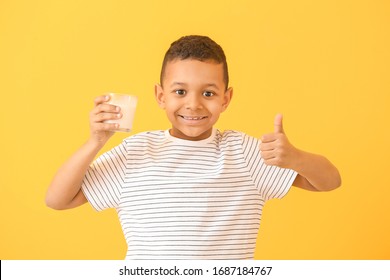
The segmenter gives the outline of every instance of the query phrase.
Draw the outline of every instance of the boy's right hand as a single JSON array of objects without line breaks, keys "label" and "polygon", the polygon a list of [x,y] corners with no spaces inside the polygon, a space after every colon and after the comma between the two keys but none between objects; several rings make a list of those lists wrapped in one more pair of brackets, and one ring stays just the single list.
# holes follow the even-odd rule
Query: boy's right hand
[{"label": "boy's right hand", "polygon": [[118,129],[118,124],[114,123],[104,123],[104,121],[111,120],[116,120],[122,117],[122,115],[120,112],[120,107],[113,105],[107,104],[110,98],[110,95],[104,95],[102,96],[96,97],[94,101],[95,105],[94,109],[90,112],[90,139],[94,142],[99,145],[104,145],[115,132],[113,130]]}]

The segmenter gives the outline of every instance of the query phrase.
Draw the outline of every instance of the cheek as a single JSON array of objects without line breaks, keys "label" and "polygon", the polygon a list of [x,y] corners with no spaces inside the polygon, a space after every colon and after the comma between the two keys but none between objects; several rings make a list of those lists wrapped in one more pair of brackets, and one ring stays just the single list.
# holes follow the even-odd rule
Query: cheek
[{"label": "cheek", "polygon": [[222,112],[224,111],[224,109],[222,103],[218,102],[213,103],[209,104],[208,109],[211,113],[218,115]]},{"label": "cheek", "polygon": [[174,118],[178,111],[180,111],[181,107],[181,103],[174,100],[167,100],[167,102],[165,104],[165,109],[166,113],[170,119]]}]

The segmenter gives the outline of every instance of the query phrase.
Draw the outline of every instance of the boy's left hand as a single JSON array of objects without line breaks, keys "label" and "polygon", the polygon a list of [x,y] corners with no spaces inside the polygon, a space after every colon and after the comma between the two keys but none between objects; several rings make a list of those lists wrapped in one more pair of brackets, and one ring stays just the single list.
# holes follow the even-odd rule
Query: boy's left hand
[{"label": "boy's left hand", "polygon": [[294,147],[288,140],[283,129],[283,122],[282,124],[283,117],[281,114],[277,114],[274,121],[274,133],[266,134],[261,137],[260,149],[262,158],[267,165],[272,165],[277,166],[283,168],[287,168],[294,169],[294,163],[296,163],[299,155],[299,150]]}]

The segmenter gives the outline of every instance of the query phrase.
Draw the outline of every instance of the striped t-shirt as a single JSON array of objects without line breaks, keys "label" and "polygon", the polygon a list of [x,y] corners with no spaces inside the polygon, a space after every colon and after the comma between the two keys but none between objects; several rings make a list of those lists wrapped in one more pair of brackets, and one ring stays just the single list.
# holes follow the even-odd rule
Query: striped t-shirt
[{"label": "striped t-shirt", "polygon": [[91,165],[84,178],[82,188],[86,197],[95,209],[99,211],[108,208],[116,208],[128,247],[126,259],[253,259],[257,236],[264,204],[268,199],[284,197],[295,179],[296,171],[265,165],[259,151],[259,140],[237,131],[226,131],[222,133],[215,129],[208,139],[197,141],[190,141],[176,138],[170,135],[168,130],[144,132],[127,138],[118,146],[101,156]]}]

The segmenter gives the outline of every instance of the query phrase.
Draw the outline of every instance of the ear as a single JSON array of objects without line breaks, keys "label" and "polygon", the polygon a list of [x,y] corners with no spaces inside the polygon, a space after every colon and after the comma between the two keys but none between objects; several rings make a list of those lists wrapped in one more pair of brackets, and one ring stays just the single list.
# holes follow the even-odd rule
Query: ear
[{"label": "ear", "polygon": [[231,87],[227,89],[224,94],[224,103],[222,105],[222,112],[224,112],[227,108],[230,103],[231,100],[233,96],[233,88]]},{"label": "ear", "polygon": [[155,98],[160,108],[165,109],[165,98],[162,86],[160,84],[156,84],[155,87]]}]

